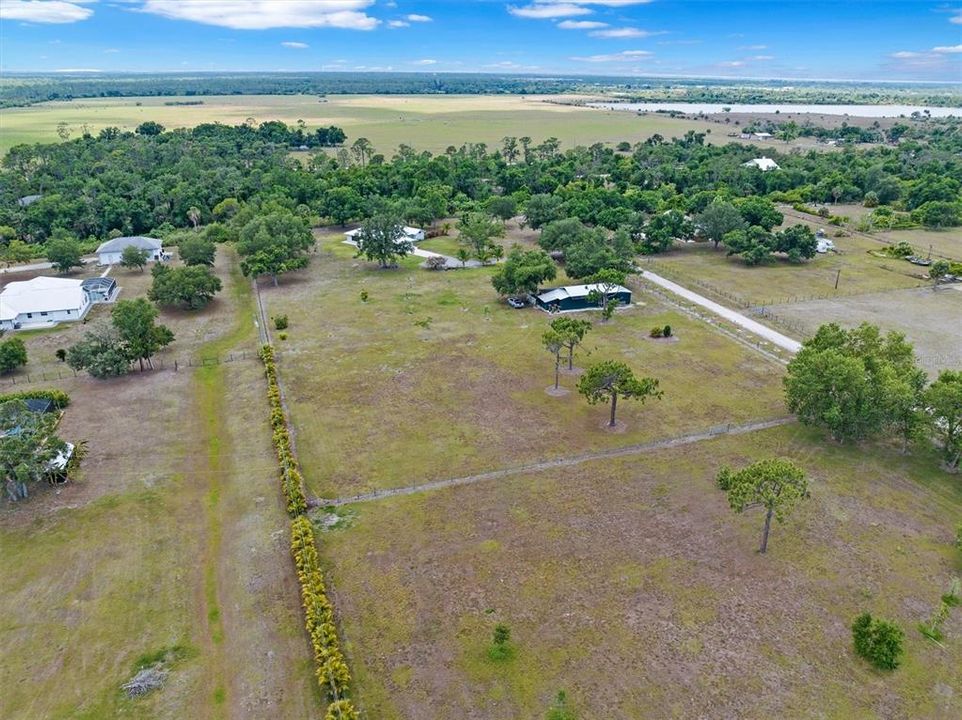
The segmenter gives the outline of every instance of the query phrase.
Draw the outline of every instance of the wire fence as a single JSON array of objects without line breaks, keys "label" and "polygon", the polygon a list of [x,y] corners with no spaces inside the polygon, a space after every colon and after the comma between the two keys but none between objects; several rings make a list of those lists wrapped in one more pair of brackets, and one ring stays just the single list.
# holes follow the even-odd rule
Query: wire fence
[{"label": "wire fence", "polygon": [[[241,361],[258,360],[257,352],[246,350],[240,350],[217,356],[202,355],[198,356],[164,357],[153,358],[153,368],[144,367],[143,373],[175,372]],[[0,378],[0,388],[10,388],[19,386],[87,376],[87,372],[74,370],[64,363],[41,365],[31,364],[21,370],[5,377]],[[141,372],[138,368],[133,373]]]}]

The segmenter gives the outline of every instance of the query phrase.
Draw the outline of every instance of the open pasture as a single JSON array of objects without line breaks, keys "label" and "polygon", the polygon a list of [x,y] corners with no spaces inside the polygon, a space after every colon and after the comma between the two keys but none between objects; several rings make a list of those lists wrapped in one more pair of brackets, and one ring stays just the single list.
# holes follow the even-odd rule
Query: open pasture
[{"label": "open pasture", "polygon": [[[562,688],[581,718],[686,718],[697,717],[948,718],[962,714],[962,613],[953,611],[943,648],[923,638],[914,627],[930,615],[960,563],[951,543],[962,495],[956,479],[939,471],[931,457],[899,456],[894,450],[835,447],[795,425],[739,437],[728,437],[685,447],[365,503],[338,510],[350,520],[321,536],[364,712],[383,719],[541,717]],[[811,495],[785,523],[774,525],[768,555],[756,553],[763,519],[758,510],[735,516],[712,482],[721,464],[739,465],[770,454],[791,457],[809,474]],[[907,631],[905,664],[893,674],[878,673],[852,654],[850,627],[853,617],[865,610],[897,620]],[[487,654],[493,627],[498,622],[510,625],[514,653],[507,661],[492,661]]]},{"label": "open pasture", "polygon": [[[302,119],[309,128],[334,125],[344,128],[349,144],[359,137],[368,137],[378,152],[391,156],[400,143],[437,153],[468,142],[498,145],[504,136],[530,136],[536,144],[553,135],[565,146],[642,141],[656,133],[668,138],[682,135],[689,130],[710,131],[709,140],[724,143],[730,140],[712,123],[657,116],[638,117],[625,112],[605,112],[582,107],[542,102],[545,98],[534,96],[358,96],[336,95],[321,99],[315,96],[229,96],[112,98],[49,102],[28,107],[4,109],[0,116],[0,155],[18,143],[57,142],[57,124],[65,123],[75,138],[86,124],[92,133],[112,125],[130,131],[149,119],[170,128],[190,127],[207,122],[239,124],[252,117],[257,123],[278,119],[292,125]],[[187,101],[203,102],[199,105],[167,104]]]},{"label": "open pasture", "polygon": [[[288,557],[288,521],[281,502],[265,407],[261,366],[252,356],[256,347],[249,290],[231,257],[221,257],[217,265],[226,287],[213,305],[189,317],[160,316],[178,334],[171,352],[187,351],[221,357],[233,350],[249,349],[253,359],[193,369],[168,369],[99,381],[82,374],[29,387],[59,387],[72,397],[57,432],[67,441],[87,440],[89,451],[78,480],[58,487],[39,486],[25,503],[0,503],[0,543],[9,559],[0,581],[0,645],[4,650],[0,669],[0,715],[4,718],[208,718],[319,717],[321,712],[302,623],[297,584]],[[119,690],[141,664],[165,657],[169,673],[165,687],[141,698],[129,699]],[[32,359],[78,338],[83,326],[66,326],[26,336]],[[140,274],[119,278],[128,299],[144,288]]]},{"label": "open pasture", "polygon": [[[279,361],[306,481],[316,496],[335,497],[479,472],[511,465],[650,441],[730,422],[737,423],[783,416],[780,366],[636,290],[633,307],[620,311],[605,325],[596,311],[582,314],[595,324],[575,358],[578,368],[605,359],[624,360],[640,375],[658,377],[666,398],[641,405],[626,400],[618,405],[623,432],[604,432],[608,406],[589,406],[575,390],[576,378],[566,374],[560,383],[571,393],[563,398],[547,396],[545,389],[553,383],[553,358],[540,344],[551,317],[537,309],[513,310],[499,300],[489,281],[493,268],[432,272],[417,268],[420,258],[406,258],[399,270],[379,270],[372,264],[352,258],[352,249],[342,244],[339,235],[324,236],[318,258],[307,271],[283,280],[280,288],[264,287],[262,293],[269,315],[288,315],[287,339],[278,341]],[[647,337],[652,327],[668,324],[673,327],[676,342],[654,342]],[[565,284],[563,275],[552,284]]]}]

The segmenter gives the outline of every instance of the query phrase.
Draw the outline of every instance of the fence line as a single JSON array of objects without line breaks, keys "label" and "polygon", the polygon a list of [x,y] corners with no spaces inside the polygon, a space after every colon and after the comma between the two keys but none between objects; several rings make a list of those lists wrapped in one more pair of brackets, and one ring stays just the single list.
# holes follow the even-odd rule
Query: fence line
[{"label": "fence line", "polygon": [[[130,372],[134,373],[141,372],[146,373],[168,371],[177,372],[181,370],[218,365],[241,361],[258,360],[257,353],[253,351],[241,350],[232,352],[219,356],[205,356],[165,357],[153,358],[153,368],[146,368],[142,371],[136,368]],[[0,379],[0,388],[8,388],[23,385],[74,378],[87,374],[71,368],[65,363],[54,365],[42,365],[37,367],[30,364],[18,373]]]}]

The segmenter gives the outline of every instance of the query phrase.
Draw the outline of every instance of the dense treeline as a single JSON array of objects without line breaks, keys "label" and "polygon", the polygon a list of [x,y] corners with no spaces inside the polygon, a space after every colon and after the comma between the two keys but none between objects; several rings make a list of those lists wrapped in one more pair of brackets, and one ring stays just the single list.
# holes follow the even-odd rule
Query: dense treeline
[{"label": "dense treeline", "polygon": [[457,73],[377,73],[306,72],[302,73],[206,73],[137,75],[112,73],[77,76],[12,75],[3,86],[0,107],[22,106],[44,101],[99,97],[327,94],[549,94],[614,91],[625,93],[634,101],[663,101],[737,103],[796,102],[820,104],[849,103],[873,104],[904,103],[940,106],[961,106],[962,98],[957,87],[904,84],[887,84],[883,87],[853,83],[840,83],[792,80],[790,90],[784,87],[785,81],[583,76],[551,77]]},{"label": "dense treeline", "polygon": [[[958,125],[926,142],[903,139],[899,146],[825,152],[774,154],[781,169],[767,173],[744,165],[757,151],[743,145],[710,146],[694,131],[670,142],[658,136],[633,147],[621,144],[622,152],[600,144],[563,150],[554,138],[534,146],[528,138],[506,138],[496,150],[481,144],[451,148],[437,157],[402,145],[390,162],[362,137],[332,154],[316,151],[305,164],[290,158],[281,122],[254,127],[208,124],[171,132],[122,133],[114,129],[55,145],[16,146],[4,160],[0,184],[0,238],[40,244],[56,233],[101,239],[112,233],[164,235],[179,227],[206,226],[214,240],[235,239],[226,221],[238,214],[244,220],[282,208],[314,222],[324,219],[341,224],[388,212],[413,224],[490,208],[493,197],[510,197],[529,225],[538,229],[556,221],[575,219],[587,227],[622,233],[648,253],[666,249],[674,238],[700,236],[720,243],[727,232],[752,230],[745,236],[731,235],[732,243],[761,258],[807,240],[769,235],[781,218],[774,216],[770,200],[793,203],[868,202],[934,227],[958,226],[962,212],[962,138]],[[17,198],[40,195],[24,208]]]},{"label": "dense treeline", "polygon": [[3,87],[0,107],[22,106],[44,101],[99,97],[246,95],[347,94],[558,94],[582,88],[598,89],[616,81],[602,78],[557,78],[476,74],[394,73],[318,73],[307,72],[294,74],[251,73],[225,74],[175,74],[141,75],[109,74],[79,77],[21,76]]}]

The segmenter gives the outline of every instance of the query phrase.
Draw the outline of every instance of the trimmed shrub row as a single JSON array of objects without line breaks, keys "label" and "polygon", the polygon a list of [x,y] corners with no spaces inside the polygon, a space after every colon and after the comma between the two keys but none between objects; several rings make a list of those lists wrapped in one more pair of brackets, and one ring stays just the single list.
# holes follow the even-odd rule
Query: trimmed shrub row
[{"label": "trimmed shrub row", "polygon": [[51,400],[55,408],[60,409],[66,408],[70,403],[70,398],[68,394],[60,390],[52,389],[37,389],[0,395],[0,403],[16,400],[41,399]]},{"label": "trimmed shrub row", "polygon": [[292,531],[291,548],[301,586],[303,607],[305,611],[306,627],[310,637],[315,659],[317,680],[332,704],[344,702],[350,683],[350,673],[340,649],[334,618],[333,608],[328,599],[319,562],[312,525],[307,517],[301,516],[293,520],[291,526]]},{"label": "trimmed shrub row", "polygon": [[260,352],[268,383],[268,397],[270,405],[270,421],[273,433],[272,438],[281,471],[282,486],[287,504],[287,510],[291,516],[298,516],[306,511],[307,505],[302,486],[302,477],[291,449],[290,435],[284,414],[277,377],[273,347],[265,344]]},{"label": "trimmed shrub row", "polygon": [[311,521],[305,515],[307,505],[302,486],[302,478],[293,453],[277,380],[277,370],[272,346],[266,344],[260,352],[268,382],[268,395],[270,403],[270,420],[273,433],[273,441],[282,473],[282,485],[289,513],[294,517],[291,523],[291,550],[298,576],[305,615],[305,625],[312,645],[318,682],[329,702],[324,720],[358,720],[359,715],[351,700],[346,697],[350,686],[350,672],[340,648],[333,608],[328,598],[316,546],[316,539]]}]

